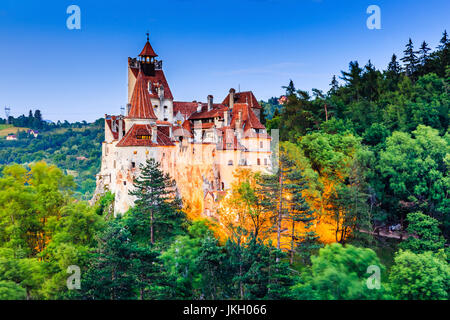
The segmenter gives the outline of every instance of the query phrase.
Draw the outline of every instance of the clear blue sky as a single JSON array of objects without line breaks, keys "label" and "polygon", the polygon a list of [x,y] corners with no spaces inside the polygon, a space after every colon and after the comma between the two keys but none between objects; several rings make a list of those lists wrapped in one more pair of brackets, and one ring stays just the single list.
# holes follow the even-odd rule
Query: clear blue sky
[{"label": "clear blue sky", "polygon": [[[12,106],[12,115],[17,116],[31,109],[41,109],[45,119],[58,120],[93,120],[107,114],[118,114],[127,100],[127,56],[137,56],[145,43],[145,33],[149,29],[152,46],[163,61],[166,75],[176,100],[186,101],[205,100],[208,94],[213,94],[216,101],[224,99],[230,87],[253,91],[259,100],[283,94],[282,86],[292,79],[298,88],[309,90],[316,88],[327,90],[332,76],[347,68],[349,61],[357,60],[364,65],[370,58],[377,68],[385,68],[393,52],[401,55],[409,36],[416,45],[425,40],[434,48],[438,43],[444,29],[449,29],[450,0],[369,0],[208,0],[108,1],[76,0],[34,1],[0,0],[0,116],[4,117],[4,105]],[[71,3],[81,7],[81,30],[68,30],[66,26],[66,9]],[[374,4],[381,8],[382,30],[370,30],[366,27],[367,7]]]}]

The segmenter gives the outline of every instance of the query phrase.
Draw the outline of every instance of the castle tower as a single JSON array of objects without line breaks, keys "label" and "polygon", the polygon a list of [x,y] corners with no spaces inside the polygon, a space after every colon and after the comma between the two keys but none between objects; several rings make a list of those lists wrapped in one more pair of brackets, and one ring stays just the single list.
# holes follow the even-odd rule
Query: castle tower
[{"label": "castle tower", "polygon": [[[173,124],[174,120],[173,109],[173,97],[162,68],[162,60],[155,60],[158,56],[153,49],[149,41],[149,35],[147,32],[147,40],[144,47],[138,56],[138,58],[128,58],[128,101],[130,105],[139,72],[143,73],[144,84],[150,96],[151,105],[153,108],[154,113],[159,121]],[[128,109],[132,108],[129,104]]]},{"label": "castle tower", "polygon": [[142,124],[155,125],[157,118],[155,114],[153,109],[150,95],[148,91],[144,77],[144,72],[140,69],[137,77],[132,96],[130,102],[130,106],[129,111],[125,119],[125,133],[131,128],[133,124]]},{"label": "castle tower", "polygon": [[141,69],[146,77],[147,76],[151,77],[155,76],[155,66],[156,60],[154,59],[158,56],[154,51],[149,41],[149,33],[147,33],[147,41],[143,49],[139,55],[141,68]]}]

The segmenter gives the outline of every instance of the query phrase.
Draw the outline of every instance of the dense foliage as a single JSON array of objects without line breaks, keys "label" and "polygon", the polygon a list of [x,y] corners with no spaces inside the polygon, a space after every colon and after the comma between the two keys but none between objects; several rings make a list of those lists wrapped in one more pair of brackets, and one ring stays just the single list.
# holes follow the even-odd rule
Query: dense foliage
[{"label": "dense foliage", "polygon": [[40,131],[37,137],[30,135],[23,131],[19,132],[18,137],[20,139],[14,141],[0,140],[0,166],[14,163],[23,164],[30,164],[39,161],[44,161],[55,165],[62,169],[68,174],[73,175],[77,186],[77,196],[84,199],[89,199],[92,195],[95,189],[95,175],[100,171],[101,151],[101,143],[104,139],[103,120],[101,119],[92,124],[86,124],[78,123],[62,125],[57,125],[47,126],[47,131]]}]

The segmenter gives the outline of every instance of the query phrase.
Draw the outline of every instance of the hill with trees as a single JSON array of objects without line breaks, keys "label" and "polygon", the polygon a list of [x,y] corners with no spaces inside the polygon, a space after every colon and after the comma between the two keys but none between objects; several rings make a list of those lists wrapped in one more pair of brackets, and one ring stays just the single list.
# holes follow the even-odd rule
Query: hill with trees
[{"label": "hill with trees", "polygon": [[[189,220],[176,193],[174,181],[151,159],[143,166],[134,182],[135,205],[123,216],[113,217],[111,210],[115,196],[108,192],[92,207],[79,198],[87,197],[100,160],[100,143],[103,138],[102,119],[93,124],[56,124],[34,139],[26,135],[15,141],[1,141],[0,160],[3,165],[0,176],[0,299],[85,299],[89,300],[152,299],[275,299],[348,300],[399,299],[448,300],[450,292],[449,238],[450,230],[449,193],[450,139],[449,132],[450,42],[445,31],[438,48],[432,51],[424,41],[417,51],[410,39],[400,60],[395,54],[385,70],[379,70],[369,61],[364,67],[354,60],[339,78],[333,77],[328,93],[313,89],[311,93],[296,89],[293,80],[286,86],[284,98],[273,98],[264,105],[266,123],[269,129],[280,129],[281,144],[277,171],[265,174],[242,170],[235,171],[236,181],[221,203],[221,221]],[[80,287],[73,289],[67,287],[67,268],[74,265],[80,269]],[[395,238],[393,229],[400,229],[402,237]],[[70,170],[82,173],[74,178]],[[79,163],[79,155],[88,158]],[[17,124],[31,126],[33,122]]]}]

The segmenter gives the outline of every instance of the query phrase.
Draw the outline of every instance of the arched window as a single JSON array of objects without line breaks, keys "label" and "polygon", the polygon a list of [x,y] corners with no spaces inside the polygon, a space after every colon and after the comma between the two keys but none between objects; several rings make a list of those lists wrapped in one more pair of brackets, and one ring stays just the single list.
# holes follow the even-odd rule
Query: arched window
[{"label": "arched window", "polygon": [[258,166],[261,165],[260,160],[260,158],[257,159],[257,164]]},{"label": "arched window", "polygon": [[260,143],[260,147],[262,150],[263,146],[263,141],[261,141]]},{"label": "arched window", "polygon": [[266,157],[264,160],[264,165],[267,165],[268,164],[267,159]]}]

